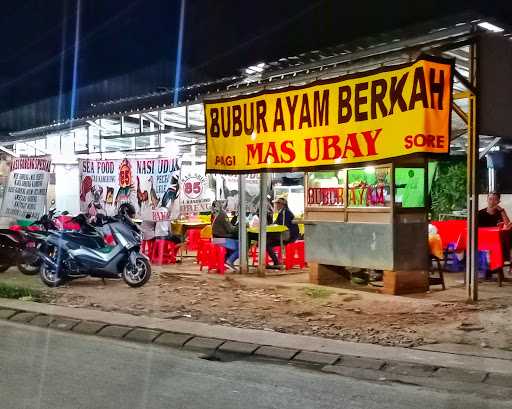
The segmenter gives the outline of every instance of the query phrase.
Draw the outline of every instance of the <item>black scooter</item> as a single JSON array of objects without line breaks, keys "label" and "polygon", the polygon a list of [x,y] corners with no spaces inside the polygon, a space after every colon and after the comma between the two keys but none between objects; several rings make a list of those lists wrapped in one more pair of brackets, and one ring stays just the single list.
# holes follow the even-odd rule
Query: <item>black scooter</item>
[{"label": "black scooter", "polygon": [[81,226],[80,232],[74,231],[66,231],[50,232],[45,244],[44,251],[39,252],[42,262],[40,270],[40,278],[47,286],[56,287],[68,281],[89,276],[101,278],[122,279],[131,287],[140,287],[148,281],[151,275],[151,267],[147,258],[140,252],[141,236],[139,229],[125,216],[118,216],[106,219],[103,224],[112,234],[116,243],[114,247],[105,244],[102,232],[87,222],[85,216],[80,215],[72,219]]}]

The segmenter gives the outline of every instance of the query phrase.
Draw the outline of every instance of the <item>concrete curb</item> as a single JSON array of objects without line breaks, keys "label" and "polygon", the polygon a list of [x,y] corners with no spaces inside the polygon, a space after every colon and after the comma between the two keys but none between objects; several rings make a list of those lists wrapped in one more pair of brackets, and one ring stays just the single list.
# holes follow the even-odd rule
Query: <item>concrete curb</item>
[{"label": "concrete curb", "polygon": [[312,365],[329,373],[342,374],[354,374],[355,378],[368,375],[370,380],[399,380],[408,376],[417,379],[429,379],[428,385],[437,386],[444,381],[510,388],[510,396],[512,396],[512,366],[510,360],[504,359],[434,352],[347,342],[264,331],[233,328],[179,320],[167,320],[77,308],[65,307],[14,300],[0,299],[0,319],[14,322],[76,333],[106,337],[202,352],[210,356],[228,354],[257,359],[268,359],[291,363]]}]

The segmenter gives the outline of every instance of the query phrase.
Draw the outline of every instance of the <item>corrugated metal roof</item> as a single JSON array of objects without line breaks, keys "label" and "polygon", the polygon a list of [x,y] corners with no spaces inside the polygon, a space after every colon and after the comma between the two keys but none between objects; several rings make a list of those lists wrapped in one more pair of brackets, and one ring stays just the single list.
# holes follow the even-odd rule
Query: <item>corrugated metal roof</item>
[{"label": "corrugated metal roof", "polygon": [[[470,12],[444,19],[357,40],[348,44],[342,44],[324,49],[311,51],[265,63],[263,72],[256,75],[246,75],[240,74],[209,82],[203,82],[180,88],[177,106],[219,95],[232,95],[250,93],[262,88],[283,86],[293,82],[306,82],[319,77],[341,75],[349,72],[365,70],[388,64],[402,62],[406,59],[414,58],[414,54],[427,51],[441,52],[449,48],[461,47],[470,39],[472,31],[480,17]],[[162,89],[158,91],[119,98],[115,98],[115,92],[109,94],[113,99],[99,98],[86,106],[80,105],[75,120],[59,121],[58,106],[69,97],[48,99],[0,114],[0,131],[7,135],[14,131],[19,135],[24,133],[28,134],[51,132],[68,127],[72,127],[88,119],[155,110],[173,106],[174,90]],[[463,65],[467,63],[463,55],[459,54],[457,62]],[[85,90],[80,88],[79,93],[83,96]],[[94,84],[98,88],[102,84]],[[157,76],[156,70],[152,75]]]}]

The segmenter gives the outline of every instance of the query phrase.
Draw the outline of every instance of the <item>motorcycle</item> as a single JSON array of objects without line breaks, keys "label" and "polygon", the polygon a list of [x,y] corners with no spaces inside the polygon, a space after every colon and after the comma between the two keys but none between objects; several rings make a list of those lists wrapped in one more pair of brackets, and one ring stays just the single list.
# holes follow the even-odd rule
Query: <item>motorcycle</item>
[{"label": "motorcycle", "polygon": [[0,272],[6,271],[11,266],[16,265],[19,271],[27,275],[34,275],[38,274],[41,263],[38,253],[39,248],[51,230],[57,230],[58,228],[54,221],[56,212],[56,209],[50,209],[48,213],[41,216],[41,218],[28,226],[13,225],[8,229],[0,229]]},{"label": "motorcycle", "polygon": [[16,265],[23,274],[30,275],[35,275],[39,272],[40,262],[37,252],[37,248],[49,229],[57,229],[52,221],[55,213],[55,209],[51,209],[48,214],[43,215],[40,219],[27,227],[23,227],[19,225],[12,226],[8,229],[0,229],[0,272],[3,272],[12,266]]},{"label": "motorcycle", "polygon": [[81,226],[81,231],[61,231],[51,232],[46,239],[44,250],[38,253],[43,261],[39,272],[42,282],[50,287],[57,287],[70,280],[87,277],[122,279],[131,287],[140,287],[148,281],[151,275],[151,267],[146,256],[140,252],[141,236],[139,229],[128,218],[119,216],[112,218],[108,218],[102,222],[102,228],[107,228],[114,239],[113,245],[107,245],[104,240],[104,234],[86,220],[85,216],[80,215],[72,219]]},{"label": "motorcycle", "polygon": [[24,236],[23,232],[9,229],[0,229],[0,272],[4,272],[12,266],[16,265],[23,274],[30,275],[36,275],[40,269],[36,258],[30,250],[30,246],[34,244]]}]

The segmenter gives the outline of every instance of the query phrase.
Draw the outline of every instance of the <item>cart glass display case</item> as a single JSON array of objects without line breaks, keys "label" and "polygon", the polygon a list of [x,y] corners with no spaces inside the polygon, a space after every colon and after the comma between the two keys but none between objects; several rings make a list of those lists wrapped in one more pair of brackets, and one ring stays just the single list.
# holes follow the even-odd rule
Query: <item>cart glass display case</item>
[{"label": "cart glass display case", "polygon": [[306,173],[305,206],[306,252],[310,261],[319,265],[350,267],[397,271],[410,270],[426,270],[428,266],[428,254],[426,204],[426,170],[427,162],[425,158],[414,158],[373,165],[367,164],[328,171]]}]

